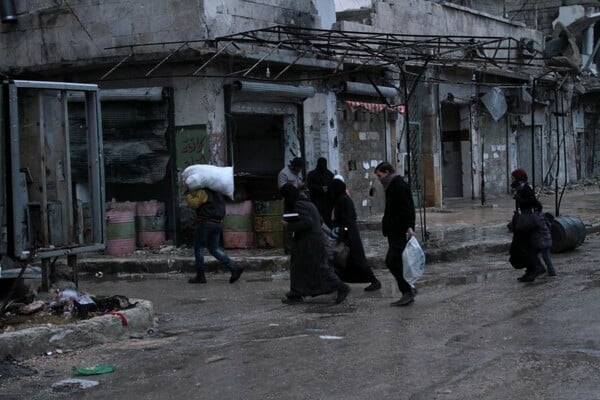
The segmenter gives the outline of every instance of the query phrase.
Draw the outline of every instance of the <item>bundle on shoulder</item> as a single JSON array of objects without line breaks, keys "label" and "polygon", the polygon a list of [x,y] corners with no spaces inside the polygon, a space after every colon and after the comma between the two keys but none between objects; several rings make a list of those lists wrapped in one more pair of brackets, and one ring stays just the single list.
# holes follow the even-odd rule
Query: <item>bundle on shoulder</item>
[{"label": "bundle on shoulder", "polygon": [[182,173],[182,179],[187,188],[191,191],[206,188],[216,191],[228,197],[233,200],[234,192],[233,167],[222,167],[205,164],[196,164],[186,167]]}]

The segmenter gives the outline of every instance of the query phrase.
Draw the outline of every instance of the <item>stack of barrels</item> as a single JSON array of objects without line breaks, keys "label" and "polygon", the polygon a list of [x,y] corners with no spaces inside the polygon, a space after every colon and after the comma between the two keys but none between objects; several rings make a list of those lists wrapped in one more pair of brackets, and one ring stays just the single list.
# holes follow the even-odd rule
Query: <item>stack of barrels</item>
[{"label": "stack of barrels", "polygon": [[107,236],[107,240],[105,253],[114,256],[120,256],[134,252],[138,247],[145,248],[156,248],[162,246],[165,241],[165,204],[152,199],[151,201],[135,202],[121,202],[111,201],[106,204]]},{"label": "stack of barrels", "polygon": [[227,213],[223,224],[223,248],[279,248],[283,246],[283,234],[281,222],[283,211],[283,200],[257,201],[252,201],[251,200],[235,203],[228,203],[226,206]]}]

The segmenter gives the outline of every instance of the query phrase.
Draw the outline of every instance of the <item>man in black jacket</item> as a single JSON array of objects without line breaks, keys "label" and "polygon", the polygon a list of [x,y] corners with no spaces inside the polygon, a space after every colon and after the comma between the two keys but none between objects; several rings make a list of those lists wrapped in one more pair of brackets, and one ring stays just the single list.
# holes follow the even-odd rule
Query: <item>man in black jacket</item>
[{"label": "man in black jacket", "polygon": [[206,283],[204,263],[204,248],[207,248],[210,253],[230,270],[231,274],[229,282],[233,283],[237,281],[245,268],[234,266],[231,260],[219,245],[222,229],[222,222],[226,212],[225,203],[221,194],[208,188],[195,190],[191,193],[186,194],[186,199],[189,206],[196,210],[197,219],[197,225],[194,237],[194,250],[196,266],[196,276],[188,280],[189,283]]},{"label": "man in black jacket", "polygon": [[394,306],[406,306],[414,302],[416,291],[404,278],[403,271],[402,253],[410,237],[415,236],[415,208],[410,187],[388,162],[381,162],[375,169],[375,174],[385,189],[385,208],[382,223],[382,232],[387,238],[389,246],[385,261],[387,267],[395,278],[402,296],[399,300],[390,304]]}]

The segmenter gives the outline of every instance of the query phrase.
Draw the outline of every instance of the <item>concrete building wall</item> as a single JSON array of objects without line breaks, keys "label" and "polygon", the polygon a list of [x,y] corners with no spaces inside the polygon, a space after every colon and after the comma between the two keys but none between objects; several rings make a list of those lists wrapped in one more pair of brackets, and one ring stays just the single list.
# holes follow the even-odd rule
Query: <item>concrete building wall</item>
[{"label": "concrete building wall", "polygon": [[372,19],[372,25],[387,31],[391,30],[397,33],[410,34],[445,35],[490,36],[513,37],[517,38],[525,37],[541,39],[539,32],[525,27],[521,24],[511,22],[502,18],[461,7],[444,6],[433,2],[422,0],[406,0],[408,1],[390,3],[386,2],[378,2],[374,3]]},{"label": "concrete building wall", "polygon": [[[205,1],[185,0],[174,1],[154,0],[137,1],[127,0],[113,0],[101,1],[71,0],[68,6],[60,2],[37,0],[17,1],[17,23],[0,25],[0,71],[18,71],[24,68],[46,69],[50,66],[72,66],[73,62],[83,65],[103,59],[122,55],[122,51],[104,50],[108,47],[192,40],[201,40],[280,24],[292,26],[321,27],[321,19],[313,0],[239,0]],[[152,46],[136,49],[136,53],[154,53],[168,51],[170,46]],[[321,12],[328,22],[330,18],[325,7],[321,6]]]},{"label": "concrete building wall", "polygon": [[374,169],[379,162],[386,160],[387,149],[395,145],[389,141],[390,125],[387,120],[387,115],[384,111],[374,113],[363,110],[350,111],[343,101],[338,101],[337,108],[338,133],[337,138],[339,149],[339,173],[344,176],[347,187],[355,204],[356,210],[360,218],[365,218],[382,211],[384,197],[382,192],[375,196],[371,189],[375,188],[376,192],[381,187],[377,182],[374,173]]}]

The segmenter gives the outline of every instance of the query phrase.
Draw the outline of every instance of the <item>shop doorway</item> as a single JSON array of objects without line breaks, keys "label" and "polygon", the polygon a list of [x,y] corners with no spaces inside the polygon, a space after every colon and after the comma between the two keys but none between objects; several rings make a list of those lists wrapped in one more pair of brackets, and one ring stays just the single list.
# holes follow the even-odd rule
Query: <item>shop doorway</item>
[{"label": "shop doorway", "polygon": [[443,197],[463,197],[463,152],[464,144],[469,142],[469,133],[468,129],[461,129],[460,107],[457,104],[442,102],[442,119],[441,124],[442,138],[442,183]]},{"label": "shop doorway", "polygon": [[236,201],[242,201],[247,199],[258,200],[266,200],[278,197],[277,176],[285,164],[284,157],[285,123],[286,115],[252,114],[233,114],[232,139],[232,152],[234,169],[236,176]]}]

